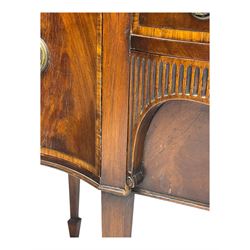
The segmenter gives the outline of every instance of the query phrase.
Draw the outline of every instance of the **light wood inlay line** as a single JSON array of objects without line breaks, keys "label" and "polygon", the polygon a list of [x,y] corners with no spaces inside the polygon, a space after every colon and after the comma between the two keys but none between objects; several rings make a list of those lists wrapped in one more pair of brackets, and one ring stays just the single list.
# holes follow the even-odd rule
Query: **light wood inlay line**
[{"label": "light wood inlay line", "polygon": [[133,16],[132,30],[132,34],[142,35],[152,37],[165,38],[172,39],[189,41],[200,42],[208,43],[210,39],[209,32],[196,32],[189,30],[171,29],[172,28],[162,27],[150,27],[140,24],[139,19],[139,13],[134,13]]},{"label": "light wood inlay line", "polygon": [[98,170],[95,167],[88,163],[84,161],[74,157],[60,152],[52,149],[44,148],[42,147],[40,151],[41,152],[41,156],[48,156],[53,157],[67,161],[76,165],[83,169],[95,174],[98,174]]}]

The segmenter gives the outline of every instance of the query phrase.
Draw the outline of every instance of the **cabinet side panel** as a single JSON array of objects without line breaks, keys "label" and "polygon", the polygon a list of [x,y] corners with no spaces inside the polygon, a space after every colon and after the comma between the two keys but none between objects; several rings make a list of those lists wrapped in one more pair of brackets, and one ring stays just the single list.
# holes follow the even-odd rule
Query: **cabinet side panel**
[{"label": "cabinet side panel", "polygon": [[46,70],[41,77],[41,151],[42,155],[46,155],[67,161],[73,163],[95,175],[99,175],[99,169],[95,159],[96,143],[96,130],[97,70],[97,36],[98,14],[93,13],[89,14],[85,13],[43,13],[41,16],[41,36],[47,44],[49,52],[49,64]]}]

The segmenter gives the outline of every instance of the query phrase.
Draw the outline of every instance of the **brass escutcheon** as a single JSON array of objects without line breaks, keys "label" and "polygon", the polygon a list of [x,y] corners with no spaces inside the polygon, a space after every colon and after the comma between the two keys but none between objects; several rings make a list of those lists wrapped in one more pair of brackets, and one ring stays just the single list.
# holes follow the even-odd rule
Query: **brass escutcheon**
[{"label": "brass escutcheon", "polygon": [[48,64],[49,58],[48,48],[44,40],[41,37],[40,42],[40,72],[42,73],[46,68]]}]

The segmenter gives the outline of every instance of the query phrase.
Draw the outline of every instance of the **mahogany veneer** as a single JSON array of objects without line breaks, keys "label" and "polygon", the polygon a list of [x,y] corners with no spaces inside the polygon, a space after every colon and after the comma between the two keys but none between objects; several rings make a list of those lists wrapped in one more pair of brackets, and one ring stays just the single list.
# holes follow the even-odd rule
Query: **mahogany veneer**
[{"label": "mahogany veneer", "polygon": [[79,237],[81,220],[79,216],[79,198],[80,178],[102,191],[102,229],[104,237],[131,237],[134,194],[145,195],[205,209],[209,209],[209,33],[209,19],[201,20],[190,13],[68,13],[41,13],[41,36],[48,49],[44,52],[48,57],[46,68],[41,74],[41,163],[69,173],[70,217],[68,224],[71,237]]}]

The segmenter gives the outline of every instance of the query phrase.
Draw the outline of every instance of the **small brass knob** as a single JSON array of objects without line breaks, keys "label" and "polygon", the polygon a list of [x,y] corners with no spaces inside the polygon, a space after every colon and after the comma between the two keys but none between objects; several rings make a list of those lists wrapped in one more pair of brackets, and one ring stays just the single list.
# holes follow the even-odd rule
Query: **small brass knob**
[{"label": "small brass knob", "polygon": [[209,15],[211,15],[209,13],[201,12],[196,12],[191,14],[196,18],[200,20],[205,20],[209,19]]},{"label": "small brass knob", "polygon": [[49,59],[49,55],[48,48],[44,40],[42,39],[40,39],[40,72],[42,73],[46,68],[48,64]]}]

